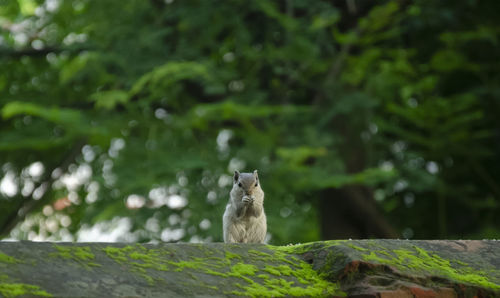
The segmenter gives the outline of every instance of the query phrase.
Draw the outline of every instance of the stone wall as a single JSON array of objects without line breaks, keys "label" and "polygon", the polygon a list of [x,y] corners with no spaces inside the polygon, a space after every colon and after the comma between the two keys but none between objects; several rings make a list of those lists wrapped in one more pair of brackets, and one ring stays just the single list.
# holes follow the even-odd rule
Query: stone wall
[{"label": "stone wall", "polygon": [[225,297],[229,296],[272,297],[294,296],[333,297],[500,297],[500,242],[492,240],[476,241],[420,241],[398,240],[337,240],[289,246],[276,246],[214,243],[206,244],[160,244],[72,243],[0,242],[0,295],[7,297],[26,296],[83,297]]}]

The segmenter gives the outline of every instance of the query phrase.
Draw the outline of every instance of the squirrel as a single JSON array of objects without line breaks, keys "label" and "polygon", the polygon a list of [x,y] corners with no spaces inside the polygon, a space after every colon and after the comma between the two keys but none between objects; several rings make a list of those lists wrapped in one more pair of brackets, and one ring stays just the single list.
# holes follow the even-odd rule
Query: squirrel
[{"label": "squirrel", "polygon": [[233,180],[233,187],[230,193],[230,197],[223,216],[223,237],[225,243],[264,243],[267,227],[267,222],[263,207],[264,193],[261,187],[256,169],[253,173],[241,173],[235,170]]}]

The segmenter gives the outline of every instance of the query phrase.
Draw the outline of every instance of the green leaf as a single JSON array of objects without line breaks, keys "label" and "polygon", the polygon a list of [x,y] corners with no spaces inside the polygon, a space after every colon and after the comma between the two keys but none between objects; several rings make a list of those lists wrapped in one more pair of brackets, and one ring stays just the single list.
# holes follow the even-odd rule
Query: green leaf
[{"label": "green leaf", "polygon": [[74,125],[83,121],[82,117],[81,112],[75,110],[55,107],[51,108],[46,108],[36,104],[18,101],[14,101],[7,104],[2,108],[1,112],[3,119],[9,119],[16,116],[21,115],[27,115],[36,116],[58,124]]},{"label": "green leaf", "polygon": [[134,84],[130,92],[132,96],[144,90],[159,89],[165,88],[181,80],[188,79],[209,79],[209,72],[206,66],[197,62],[179,62],[171,61],[173,62],[168,62],[158,67],[144,75]]},{"label": "green leaf", "polygon": [[85,69],[91,57],[88,53],[84,53],[74,58],[61,69],[60,72],[59,77],[62,84],[65,84],[69,82]]},{"label": "green leaf", "polygon": [[110,110],[119,104],[124,104],[128,102],[129,96],[127,92],[120,90],[110,90],[108,91],[103,91],[95,93],[90,96],[90,99],[95,102],[96,108],[101,109]]},{"label": "green leaf", "polygon": [[466,62],[466,58],[460,53],[456,51],[452,50],[440,50],[434,54],[431,60],[431,64],[433,68],[439,71],[447,72],[462,68]]},{"label": "green leaf", "polygon": [[30,150],[37,150],[41,151],[61,146],[62,145],[67,144],[74,140],[73,136],[70,135],[58,138],[44,137],[27,137],[20,135],[11,135],[7,136],[3,135],[0,141],[0,151]]},{"label": "green leaf", "polygon": [[295,30],[299,25],[295,19],[287,15],[280,12],[276,6],[274,2],[265,0],[255,0],[255,1],[261,10],[268,16],[272,18],[277,20],[283,27],[289,30]]},{"label": "green leaf", "polygon": [[18,16],[20,9],[18,1],[1,1],[0,4],[0,16],[2,16],[2,18],[0,18],[0,25],[2,25],[7,22],[6,21],[7,18],[11,20]]},{"label": "green leaf", "polygon": [[340,44],[355,44],[359,41],[360,37],[358,33],[355,30],[344,33],[340,32],[337,28],[333,30],[333,35],[336,41]]},{"label": "green leaf", "polygon": [[324,13],[314,17],[312,24],[310,25],[310,29],[313,31],[321,30],[322,29],[333,25],[340,21],[340,13],[336,10],[331,10]]},{"label": "green leaf", "polygon": [[397,176],[398,172],[395,170],[386,170],[378,168],[368,168],[358,173],[350,175],[335,175],[324,177],[324,179],[319,179],[316,183],[317,187],[322,188],[332,187],[337,188],[347,185],[358,184],[370,186],[373,186],[377,184],[393,180]]},{"label": "green leaf", "polygon": [[37,5],[35,1],[33,0],[17,0],[17,1],[19,4],[21,13],[25,16],[30,16],[34,14],[37,7]]},{"label": "green leaf", "polygon": [[340,188],[349,185],[359,185],[374,186],[381,183],[386,183],[395,179],[398,175],[398,171],[394,169],[389,170],[378,168],[368,168],[360,172],[353,174],[335,174],[327,173],[321,170],[312,168],[310,169],[305,169],[299,176],[295,178],[297,187],[302,188],[311,189]]},{"label": "green leaf", "polygon": [[200,104],[193,108],[188,117],[191,121],[192,125],[199,127],[205,126],[206,122],[211,121],[219,122],[229,120],[235,120],[239,122],[243,122],[251,119],[269,117],[275,115],[288,115],[307,112],[310,111],[310,107],[289,105],[259,105],[251,106],[240,104],[230,100],[212,104]]},{"label": "green leaf", "polygon": [[369,32],[373,32],[378,31],[383,29],[391,23],[394,16],[398,10],[399,6],[397,2],[391,1],[387,3],[388,4],[375,6],[369,13],[367,17],[360,19],[359,24],[360,29]]},{"label": "green leaf", "polygon": [[324,147],[318,147],[318,148],[303,146],[293,148],[277,148],[276,151],[277,155],[283,159],[287,162],[294,164],[300,164],[310,158],[314,157],[318,157],[325,156],[328,150]]}]

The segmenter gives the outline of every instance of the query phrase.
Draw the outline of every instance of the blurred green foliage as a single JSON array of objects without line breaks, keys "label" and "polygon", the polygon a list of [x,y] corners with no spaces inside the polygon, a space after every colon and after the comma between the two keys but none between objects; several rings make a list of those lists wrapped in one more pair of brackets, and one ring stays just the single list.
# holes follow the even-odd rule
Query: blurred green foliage
[{"label": "blurred green foliage", "polygon": [[[271,243],[307,242],[327,237],[477,238],[500,237],[500,117],[500,22],[497,16],[499,1],[316,1],[294,0],[270,1],[162,1],[20,0],[0,2],[0,164],[2,168],[0,188],[0,235],[13,239],[87,240],[95,229],[123,241],[222,241],[221,218],[232,182],[232,171],[258,171],[266,194],[265,204]],[[346,198],[354,207],[342,208],[347,202],[338,199],[330,208],[322,208],[330,190],[363,190],[362,200]],[[351,236],[331,221],[340,212],[348,213],[344,224],[359,227]],[[391,228],[370,230],[362,227],[386,225]],[[358,210],[370,209],[371,217]]]}]

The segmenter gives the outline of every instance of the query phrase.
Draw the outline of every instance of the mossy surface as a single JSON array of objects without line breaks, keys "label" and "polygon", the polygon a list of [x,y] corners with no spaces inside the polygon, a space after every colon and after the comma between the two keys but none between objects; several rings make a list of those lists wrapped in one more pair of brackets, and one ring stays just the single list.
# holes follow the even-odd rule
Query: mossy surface
[{"label": "mossy surface", "polygon": [[103,249],[107,256],[114,260],[116,262],[122,265],[127,265],[130,270],[142,277],[151,285],[155,283],[155,279],[148,273],[147,269],[151,269],[163,271],[168,271],[169,267],[165,261],[166,259],[162,257],[160,250],[154,249],[148,249],[139,244],[134,245],[128,245],[124,247],[116,247],[108,246]]},{"label": "mossy surface", "polygon": [[[0,296],[73,296],[77,295],[114,297],[119,296],[159,296],[178,297],[202,295],[217,297],[235,295],[249,297],[309,297],[361,295],[360,290],[372,285],[371,294],[388,287],[413,286],[426,288],[430,290],[442,287],[454,290],[458,296],[495,296],[499,291],[500,271],[500,254],[498,242],[484,241],[479,242],[372,240],[336,240],[284,246],[274,246],[254,244],[225,244],[219,243],[197,244],[122,244],[28,243],[0,243]],[[30,281],[37,281],[35,286]]]},{"label": "mossy surface", "polygon": [[[326,241],[311,242],[300,244],[291,244],[284,246],[273,246],[273,250],[278,250],[284,253],[290,254],[301,255],[313,251],[323,250],[334,247],[341,246],[350,246],[348,245],[354,246],[350,240],[330,240]],[[357,249],[364,249],[358,246]]]},{"label": "mossy surface", "polygon": [[255,274],[259,269],[255,265],[242,263],[240,262],[231,266],[231,273],[229,273],[229,276],[237,276],[235,277],[244,276],[254,276]]},{"label": "mossy surface", "polygon": [[486,288],[490,288],[496,290],[500,289],[500,285],[495,283],[490,280],[487,272],[471,268],[466,262],[447,260],[435,253],[429,252],[424,249],[414,245],[412,249],[408,249],[374,250],[363,255],[364,260],[392,266],[403,272],[411,271],[415,274],[422,275],[429,275],[438,276],[462,283],[475,285]]},{"label": "mossy surface", "polygon": [[62,246],[53,244],[57,251],[48,255],[54,257],[60,257],[67,260],[71,260],[77,263],[85,268],[89,270],[93,267],[100,267],[101,265],[93,261],[96,258],[90,247],[85,247],[77,246],[73,247],[69,246]]},{"label": "mossy surface", "polygon": [[[264,280],[264,284],[268,286],[276,295],[270,295],[275,297],[290,296],[313,296],[317,297],[326,296],[345,296],[346,294],[340,290],[340,285],[336,282],[329,281],[313,269],[311,265],[293,255],[293,253],[304,253],[312,244],[303,244],[305,245],[285,246],[267,246],[274,254],[268,254],[268,256],[261,254],[261,259],[264,264],[271,264],[275,261],[279,261],[279,265],[266,265],[263,270],[277,277],[287,277],[291,276],[295,277],[301,286],[299,287],[291,283],[285,283],[283,278],[276,279]],[[251,289],[250,294],[259,289],[259,287]],[[279,280],[278,284],[275,280]],[[265,293],[260,294],[265,296]]]},{"label": "mossy surface", "polygon": [[[332,281],[336,281],[342,276],[349,284],[353,282],[351,275],[356,272],[345,272],[344,268],[351,262],[361,261],[366,263],[386,265],[409,277],[429,278],[428,285],[449,284],[466,284],[495,291],[500,290],[499,280],[500,272],[497,262],[489,262],[478,253],[459,251],[461,242],[443,241],[416,241],[392,240],[334,240],[277,247],[273,249],[289,254],[305,255],[315,260],[315,269],[325,278]],[[494,256],[494,251],[487,254]],[[270,272],[277,273],[268,269],[264,269]],[[497,249],[496,255],[500,254]],[[366,272],[361,275],[370,273]],[[371,274],[379,274],[375,272]]]},{"label": "mossy surface", "polygon": [[[39,287],[39,286],[23,283],[16,282],[12,280],[9,276],[5,274],[0,274],[0,295],[4,297],[30,296],[52,297],[52,295]],[[19,261],[13,262],[14,260],[10,259],[11,264],[20,263]]]},{"label": "mossy surface", "polygon": [[[277,267],[268,266],[262,270],[271,274],[259,274],[257,281],[249,280],[246,285],[236,284],[241,290],[232,291],[231,294],[254,297],[275,297],[296,296],[303,297],[308,296],[315,297],[338,296],[345,296],[346,294],[339,289],[339,285],[328,281],[319,276],[317,272],[312,269],[310,265],[304,262],[300,262],[295,268],[285,265],[275,266]],[[295,281],[283,278],[280,277],[294,277],[298,280]]]},{"label": "mossy surface", "polygon": [[327,281],[322,278],[305,262],[280,250],[270,246],[262,247],[258,250],[254,249],[243,250],[239,253],[232,250],[214,251],[208,252],[206,247],[198,248],[204,251],[205,257],[178,257],[178,252],[147,248],[139,245],[130,245],[119,248],[112,246],[102,248],[107,256],[142,277],[152,285],[161,281],[155,277],[154,271],[182,272],[189,275],[192,280],[198,279],[203,280],[203,275],[218,277],[217,282],[213,284],[206,283],[198,285],[207,289],[224,289],[228,279],[234,279],[237,286],[240,290],[225,292],[229,294],[256,297],[313,296],[344,295],[339,289],[338,284]]},{"label": "mossy surface", "polygon": [[0,264],[10,264],[21,263],[21,261],[0,251]]},{"label": "mossy surface", "polygon": [[0,283],[0,294],[5,297],[29,296],[51,297],[54,296],[41,289],[37,286],[21,283]]}]

